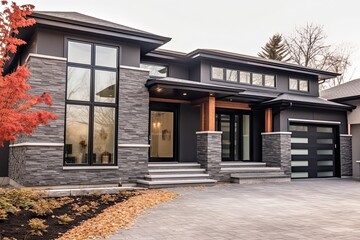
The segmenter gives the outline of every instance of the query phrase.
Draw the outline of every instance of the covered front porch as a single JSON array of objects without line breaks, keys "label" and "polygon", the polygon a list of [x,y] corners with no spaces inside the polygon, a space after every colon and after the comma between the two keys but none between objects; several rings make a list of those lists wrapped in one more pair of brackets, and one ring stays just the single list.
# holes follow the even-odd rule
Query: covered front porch
[{"label": "covered front porch", "polygon": [[[183,166],[181,164],[191,163],[196,164],[208,174],[210,178],[222,181],[230,181],[232,173],[243,172],[247,174],[255,174],[263,177],[270,173],[274,176],[282,173],[280,168],[274,169],[266,168],[266,163],[261,163],[262,157],[262,132],[272,132],[272,110],[256,108],[256,103],[274,97],[270,94],[259,94],[242,89],[202,83],[192,81],[166,78],[148,80],[147,85],[150,95],[150,119],[149,134],[150,138],[149,165],[149,171],[156,166],[168,168]],[[174,170],[175,175],[180,173]]]},{"label": "covered front porch", "polygon": [[173,79],[153,79],[146,82],[150,95],[150,115],[149,138],[151,147],[149,157],[149,162],[172,161],[186,162],[197,161],[197,140],[196,136],[204,132],[221,135],[220,141],[217,145],[221,146],[221,161],[248,161],[261,162],[261,132],[272,132],[272,112],[271,108],[265,110],[257,107],[257,103],[272,98],[274,94],[262,94],[261,96],[256,93],[237,88],[208,84],[185,80]]}]

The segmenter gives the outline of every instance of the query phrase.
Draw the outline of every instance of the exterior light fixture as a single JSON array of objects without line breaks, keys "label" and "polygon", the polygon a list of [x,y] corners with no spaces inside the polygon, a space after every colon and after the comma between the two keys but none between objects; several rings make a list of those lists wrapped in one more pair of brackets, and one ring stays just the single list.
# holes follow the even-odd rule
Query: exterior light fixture
[{"label": "exterior light fixture", "polygon": [[184,93],[181,95],[186,96],[187,96],[187,93]]},{"label": "exterior light fixture", "polygon": [[159,93],[162,92],[163,89],[159,87],[158,87],[154,90],[157,90],[155,91]]}]

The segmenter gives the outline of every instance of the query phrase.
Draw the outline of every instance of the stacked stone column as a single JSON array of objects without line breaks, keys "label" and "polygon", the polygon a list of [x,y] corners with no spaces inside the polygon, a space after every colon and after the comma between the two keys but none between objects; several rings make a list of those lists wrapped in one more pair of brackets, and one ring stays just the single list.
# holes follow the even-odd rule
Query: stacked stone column
[{"label": "stacked stone column", "polygon": [[270,132],[268,133],[262,133],[262,158],[265,163],[270,167],[280,167],[287,175],[291,175],[291,132]]},{"label": "stacked stone column", "polygon": [[219,180],[220,176],[221,164],[221,136],[222,132],[216,131],[202,131],[200,132],[196,132],[197,138],[197,160],[200,164],[202,168],[205,168],[208,173],[209,173],[210,177],[214,179]]}]

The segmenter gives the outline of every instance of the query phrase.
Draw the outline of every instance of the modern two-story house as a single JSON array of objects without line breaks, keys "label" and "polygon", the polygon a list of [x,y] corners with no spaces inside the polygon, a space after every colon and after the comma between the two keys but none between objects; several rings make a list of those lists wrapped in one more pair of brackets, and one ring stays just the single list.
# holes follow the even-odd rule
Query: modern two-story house
[{"label": "modern two-story house", "polygon": [[57,113],[58,119],[45,126],[40,126],[34,134],[21,137],[9,146],[8,177],[25,186],[98,184],[115,184],[119,182],[134,182],[147,186],[161,186],[181,184],[212,184],[218,181],[235,181],[261,179],[288,180],[292,178],[317,178],[351,176],[351,137],[347,131],[347,112],[352,110],[351,106],[319,98],[318,81],[335,77],[339,74],[287,63],[216,50],[200,49],[187,53],[158,49],[171,39],[165,37],[73,12],[35,12],[36,26],[21,31],[21,37],[28,42],[9,63],[9,70],[20,64],[27,64],[31,72],[30,83],[34,93],[50,92],[55,104],[47,110]]}]

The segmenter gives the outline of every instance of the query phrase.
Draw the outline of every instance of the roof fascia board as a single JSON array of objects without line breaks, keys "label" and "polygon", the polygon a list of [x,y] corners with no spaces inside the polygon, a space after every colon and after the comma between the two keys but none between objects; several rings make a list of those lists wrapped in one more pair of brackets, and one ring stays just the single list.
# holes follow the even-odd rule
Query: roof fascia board
[{"label": "roof fascia board", "polygon": [[136,34],[132,33],[120,33],[120,32],[113,29],[114,30],[103,30],[105,29],[109,29],[105,27],[102,29],[100,27],[92,26],[85,26],[85,24],[79,25],[71,23],[65,22],[56,21],[52,20],[36,18],[37,23],[38,25],[51,26],[61,28],[69,29],[78,31],[82,31],[92,33],[110,36],[112,37],[121,38],[137,41],[145,42],[162,45],[166,42],[165,41],[159,40],[154,39],[141,36],[137,36]]},{"label": "roof fascia board", "polygon": [[311,103],[298,101],[286,100],[279,100],[269,103],[264,103],[261,105],[266,106],[272,106],[277,105],[285,103],[292,103],[292,106],[301,107],[309,107],[324,109],[324,108],[338,110],[346,110],[350,111],[354,109],[356,107],[349,105],[337,106],[324,104],[316,103]]},{"label": "roof fascia board", "polygon": [[328,99],[329,100],[336,102],[341,102],[355,100],[360,99],[360,95],[354,95],[356,96],[341,97],[340,98]]}]

